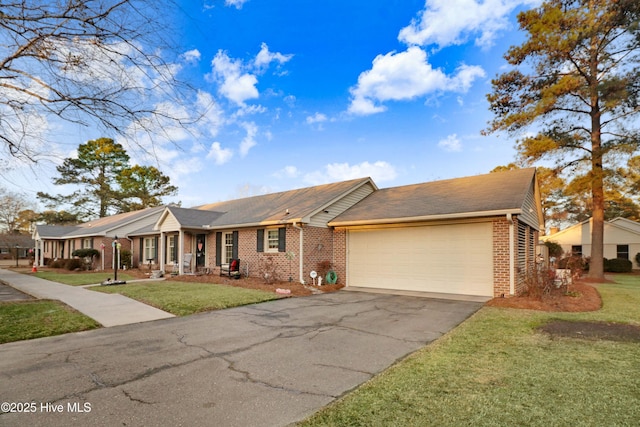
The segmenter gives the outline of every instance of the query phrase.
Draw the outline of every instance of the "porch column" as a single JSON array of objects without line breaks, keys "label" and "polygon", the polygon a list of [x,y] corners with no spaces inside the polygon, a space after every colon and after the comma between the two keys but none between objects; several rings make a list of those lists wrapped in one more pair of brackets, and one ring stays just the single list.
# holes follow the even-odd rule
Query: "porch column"
[{"label": "porch column", "polygon": [[42,267],[44,266],[44,247],[42,239],[38,239],[40,240],[36,240],[36,248],[38,260],[38,264],[41,268]]},{"label": "porch column", "polygon": [[184,260],[184,232],[181,228],[179,231],[179,245],[178,252],[179,272],[178,270],[179,275],[183,275],[184,273],[184,264],[183,266]]},{"label": "porch column", "polygon": [[160,248],[159,249],[159,257],[158,262],[160,271],[164,272],[165,268],[165,258],[166,260],[165,251],[165,235],[163,231],[160,232],[159,244]]}]

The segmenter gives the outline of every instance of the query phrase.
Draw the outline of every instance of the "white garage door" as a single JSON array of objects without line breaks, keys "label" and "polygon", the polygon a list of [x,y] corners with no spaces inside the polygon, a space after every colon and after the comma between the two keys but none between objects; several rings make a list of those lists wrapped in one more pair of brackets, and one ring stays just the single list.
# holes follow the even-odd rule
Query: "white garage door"
[{"label": "white garage door", "polygon": [[493,260],[492,227],[491,223],[471,223],[368,230],[350,230],[348,234],[348,286],[472,295],[493,296]]}]

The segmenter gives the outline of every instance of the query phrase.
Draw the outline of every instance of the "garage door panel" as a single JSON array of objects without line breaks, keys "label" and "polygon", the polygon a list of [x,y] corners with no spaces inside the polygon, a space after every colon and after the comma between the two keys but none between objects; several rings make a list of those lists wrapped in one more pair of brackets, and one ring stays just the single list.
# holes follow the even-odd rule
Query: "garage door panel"
[{"label": "garage door panel", "polygon": [[353,230],[349,232],[348,285],[379,288],[419,291],[493,296],[492,228],[490,223],[448,225],[396,228],[357,231]]}]

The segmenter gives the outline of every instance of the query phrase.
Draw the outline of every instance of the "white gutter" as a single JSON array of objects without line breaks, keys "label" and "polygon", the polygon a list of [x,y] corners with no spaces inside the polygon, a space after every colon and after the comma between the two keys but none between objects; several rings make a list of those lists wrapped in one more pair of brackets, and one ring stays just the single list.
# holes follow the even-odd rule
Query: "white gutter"
[{"label": "white gutter", "polygon": [[506,214],[509,216],[512,214],[520,214],[522,209],[511,209],[509,210],[500,210],[458,213],[418,216],[395,218],[387,218],[363,220],[339,221],[329,221],[328,226],[339,227],[365,225],[371,225],[390,224],[437,220],[446,219],[461,219],[496,216]]},{"label": "white gutter", "polygon": [[297,225],[295,221],[294,223],[293,221],[292,226],[300,231],[299,248],[299,280],[301,284],[305,284],[304,278],[303,275],[303,246],[304,236],[303,229],[302,227]]},{"label": "white gutter", "polygon": [[514,255],[515,249],[514,228],[514,224],[513,219],[511,213],[507,213],[506,217],[509,225],[509,277],[510,291],[510,295],[515,295],[515,267],[514,263],[515,263]]}]

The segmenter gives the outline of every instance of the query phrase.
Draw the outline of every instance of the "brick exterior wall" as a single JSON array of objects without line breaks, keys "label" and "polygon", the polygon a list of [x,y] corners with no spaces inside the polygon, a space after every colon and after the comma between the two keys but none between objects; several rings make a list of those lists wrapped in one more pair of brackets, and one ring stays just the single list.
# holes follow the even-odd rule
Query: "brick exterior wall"
[{"label": "brick exterior wall", "polygon": [[347,271],[347,229],[333,230],[333,245],[334,249],[333,258],[333,267],[337,274],[337,283],[346,285]]},{"label": "brick exterior wall", "polygon": [[[263,277],[264,272],[268,272],[275,275],[275,280],[286,281],[291,277],[292,281],[298,282],[300,278],[299,262],[300,264],[300,230],[289,224],[286,228],[286,247],[284,252],[257,252],[257,228],[243,229],[238,230],[238,257],[241,261],[241,271],[244,275],[247,268],[250,277]],[[345,255],[336,257],[334,251],[334,233],[332,229],[319,227],[303,226],[303,281],[310,284],[312,280],[309,274],[313,270],[318,271],[320,261],[329,261],[334,267],[338,274],[338,282],[344,279],[346,270],[345,266],[346,260]],[[215,266],[216,258],[216,232],[209,234],[206,239],[206,266],[213,268],[214,274],[219,274],[219,266]],[[287,254],[293,255],[290,260]],[[344,254],[344,241],[342,245]]]},{"label": "brick exterior wall", "polygon": [[[493,252],[494,274],[494,297],[510,297],[510,271],[509,228],[509,224],[506,217],[498,217],[493,220]],[[519,220],[515,215],[513,218],[513,235],[514,246],[513,250],[514,280],[515,280],[514,289],[515,295],[521,295],[526,289],[525,276],[530,269],[535,268],[537,255],[535,251],[539,236],[539,232],[526,224],[524,242],[524,247],[519,247],[523,244],[518,238],[518,228]],[[524,253],[524,268],[518,266],[518,253]]]},{"label": "brick exterior wall", "polygon": [[493,275],[494,281],[494,297],[510,296],[510,262],[509,258],[510,254],[509,241],[509,224],[506,217],[498,217],[492,220],[493,230],[493,261],[494,271]]}]

